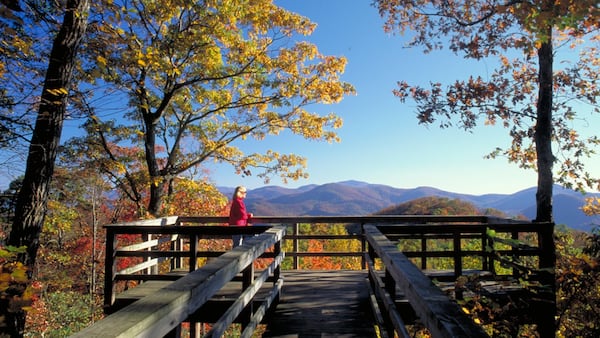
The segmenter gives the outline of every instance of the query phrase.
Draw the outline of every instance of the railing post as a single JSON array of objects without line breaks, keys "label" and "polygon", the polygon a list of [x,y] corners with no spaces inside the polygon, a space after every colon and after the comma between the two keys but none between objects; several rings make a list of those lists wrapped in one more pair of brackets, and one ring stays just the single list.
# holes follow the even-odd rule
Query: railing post
[{"label": "railing post", "polygon": [[360,238],[361,244],[361,254],[362,252],[361,259],[361,269],[364,270],[366,269],[366,256],[365,258],[366,250],[366,237],[364,229],[364,224],[366,223],[361,223],[361,240]]},{"label": "railing post", "polygon": [[[515,246],[511,246],[511,252],[513,252],[513,255],[512,253],[511,257],[515,262],[517,260],[517,256],[515,253],[516,250],[517,252],[517,248]],[[517,241],[519,238],[519,233],[518,231],[515,231],[511,232],[511,239],[515,241]],[[519,278],[520,277],[520,273],[518,270],[518,269],[513,268],[513,275],[515,278]]]},{"label": "railing post", "polygon": [[495,246],[495,242],[494,238],[490,236],[486,233],[487,242],[489,247],[489,251],[487,252],[489,256],[489,271],[493,274],[491,275],[496,276],[496,265],[495,263],[496,259],[495,254],[496,256],[495,250],[496,252]]},{"label": "railing post", "polygon": [[299,234],[299,228],[298,223],[293,223],[292,228],[293,226],[293,232],[294,236],[293,241],[293,250],[294,254],[293,261],[293,269],[298,271],[299,267],[299,261],[298,256],[299,244],[298,246],[299,240],[298,238]]},{"label": "railing post", "polygon": [[421,268],[422,270],[426,270],[427,268],[427,255],[425,254],[427,251],[427,241],[426,237],[424,233],[421,233],[421,253],[422,251],[421,260]]},{"label": "railing post", "polygon": [[[179,245],[179,235],[176,235],[176,236],[175,240],[172,240],[170,244],[170,250],[174,252],[180,250]],[[170,270],[173,271],[179,268],[180,263],[179,258],[175,257],[171,257],[170,266],[171,264]],[[172,236],[174,235],[169,234]]]},{"label": "railing post", "polygon": [[[384,286],[386,291],[389,295],[392,302],[396,302],[397,295],[396,288],[396,283],[393,277],[389,271],[387,267],[384,266],[385,274],[383,281],[384,281]],[[395,331],[395,328],[389,315],[387,313],[385,322],[386,330],[391,337]]]},{"label": "railing post", "polygon": [[[242,275],[242,292],[243,292],[250,287],[254,279],[254,264],[250,262],[250,265],[243,270]],[[250,302],[246,307],[242,313],[240,314],[241,318],[241,323],[242,331],[247,327],[251,320],[253,312],[253,301]]]},{"label": "railing post", "polygon": [[[281,254],[282,250],[282,242],[283,238],[281,240],[277,241],[274,246],[274,259],[278,259],[276,258]],[[281,273],[281,266],[279,263],[275,269],[273,273],[274,277],[273,284],[277,284],[278,280],[280,279]]]},{"label": "railing post", "polygon": [[111,307],[115,300],[115,295],[114,280],[116,272],[115,255],[116,239],[116,235],[113,229],[109,227],[106,231],[106,238],[105,269],[104,297],[104,307],[106,311]]},{"label": "railing post", "polygon": [[454,277],[456,278],[462,275],[462,265],[461,242],[461,232],[456,230],[454,231],[453,232],[454,266]]},{"label": "railing post", "polygon": [[[149,267],[143,272],[147,275],[156,274],[158,270],[156,265]],[[152,240],[152,234],[148,233],[145,233],[141,235],[142,239],[142,242],[147,242],[151,240]],[[153,257],[149,256],[148,256],[146,260],[147,261],[151,261]],[[145,250],[149,252],[154,248],[150,247]]]},{"label": "railing post", "polygon": [[190,246],[189,244],[190,249],[189,256],[189,272],[191,272],[195,271],[198,267],[198,234],[194,234],[189,236]]},{"label": "railing post", "polygon": [[481,248],[482,256],[481,254],[482,264],[482,270],[485,271],[491,271],[490,268],[490,258],[491,256],[487,249],[489,242],[487,238],[487,228],[484,228],[483,232],[481,234]]}]

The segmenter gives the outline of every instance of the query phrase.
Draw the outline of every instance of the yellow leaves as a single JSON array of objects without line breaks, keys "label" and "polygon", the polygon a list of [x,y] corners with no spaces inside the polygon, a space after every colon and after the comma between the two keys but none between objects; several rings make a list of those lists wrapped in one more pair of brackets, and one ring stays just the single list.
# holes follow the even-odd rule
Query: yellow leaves
[{"label": "yellow leaves", "polygon": [[116,173],[120,175],[124,175],[127,171],[127,169],[124,164],[120,162],[116,162],[115,165]]},{"label": "yellow leaves", "polygon": [[585,204],[582,208],[582,210],[586,215],[591,216],[596,215],[600,215],[600,197],[589,197],[585,199]]},{"label": "yellow leaves", "polygon": [[[160,186],[165,177],[150,177],[148,166],[162,167],[168,160],[171,172],[184,172],[190,166],[212,158],[231,163],[243,173],[249,173],[254,162],[268,173],[282,173],[290,178],[304,177],[305,173],[285,166],[303,165],[297,157],[280,157],[272,168],[264,164],[275,158],[247,156],[229,143],[248,139],[259,140],[269,135],[276,135],[285,129],[308,139],[332,142],[340,139],[333,130],[342,126],[342,120],[333,114],[322,116],[304,111],[304,106],[316,103],[338,103],[344,96],[355,92],[351,85],[339,80],[347,64],[346,58],[322,55],[313,43],[281,40],[282,35],[311,34],[316,25],[306,18],[278,7],[270,0],[209,0],[202,2],[176,1],[167,3],[154,1],[145,2],[143,9],[136,7],[123,8],[106,19],[110,27],[101,28],[106,40],[116,39],[115,44],[107,44],[108,51],[94,58],[99,68],[111,68],[102,70],[105,80],[119,85],[134,82],[138,85],[129,88],[137,112],[148,118],[152,113],[160,123],[153,125],[135,126],[140,120],[133,117],[127,133],[119,133],[117,126],[105,132],[108,138],[115,143],[142,146],[142,142],[155,141],[164,153],[154,157],[156,163],[145,163],[143,156],[120,156],[114,161],[106,159],[105,168],[116,176],[133,175],[148,188]],[[157,135],[165,135],[164,139],[147,140],[148,127]]]},{"label": "yellow leaves", "polygon": [[18,283],[24,283],[28,281],[27,270],[27,269],[21,262],[12,263],[14,264],[13,270],[10,276],[12,280]]},{"label": "yellow leaves", "polygon": [[100,66],[105,67],[106,67],[108,63],[107,59],[100,55],[99,54],[96,58],[96,60]]},{"label": "yellow leaves", "polygon": [[8,289],[10,281],[12,280],[11,274],[10,272],[6,272],[2,271],[4,270],[3,268],[0,272],[0,292],[2,292]]},{"label": "yellow leaves", "polygon": [[46,91],[52,95],[57,96],[68,95],[68,93],[67,89],[63,88],[58,88],[56,89],[47,89]]},{"label": "yellow leaves", "polygon": [[[17,248],[9,246],[8,248],[0,247],[0,298],[7,299],[9,308],[13,311],[17,311],[21,309],[26,309],[30,305],[33,298],[41,292],[41,283],[33,283],[25,287],[29,283],[28,272],[28,268],[19,261],[15,261],[16,257],[16,253],[23,252],[26,247]],[[9,288],[13,289],[9,294],[5,293]]]}]

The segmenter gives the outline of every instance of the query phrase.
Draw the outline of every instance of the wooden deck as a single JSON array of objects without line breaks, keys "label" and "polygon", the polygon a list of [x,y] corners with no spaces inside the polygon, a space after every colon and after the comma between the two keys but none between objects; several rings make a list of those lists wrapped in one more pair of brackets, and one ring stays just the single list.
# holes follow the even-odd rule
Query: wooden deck
[{"label": "wooden deck", "polygon": [[283,270],[284,282],[280,302],[274,312],[267,319],[267,328],[261,337],[283,337],[287,338],[324,337],[376,337],[372,312],[370,307],[367,277],[366,271],[323,271]]},{"label": "wooden deck", "polygon": [[[222,226],[226,217],[168,217],[154,220],[106,226],[105,311],[109,316],[78,333],[73,337],[151,337],[176,336],[184,332],[184,323],[211,323],[211,331],[203,333],[205,326],[190,325],[190,335],[218,337],[235,323],[241,324],[243,337],[413,337],[407,331],[415,320],[439,337],[489,337],[486,333],[467,316],[423,271],[440,259],[454,263],[449,269],[450,283],[468,272],[463,265],[463,257],[478,257],[482,265],[475,268],[494,276],[494,282],[526,277],[526,283],[540,288],[523,297],[523,305],[540,298],[546,311],[532,310],[536,318],[523,318],[526,325],[536,324],[541,337],[554,337],[555,292],[552,287],[554,280],[553,224],[496,219],[485,216],[384,216],[312,217],[259,217],[256,221],[265,226],[239,227]],[[361,271],[322,271],[302,270],[303,257],[362,257]],[[239,232],[257,235],[242,246],[225,252],[204,251],[197,245],[200,239],[228,239]],[[309,240],[352,240],[360,242],[361,250],[316,253],[303,251]],[[299,226],[306,223],[360,224],[361,231],[340,235],[299,233]],[[274,258],[268,268],[258,272],[247,268],[260,258]],[[439,250],[427,246],[437,239],[452,244],[452,250]],[[398,251],[397,240],[421,245],[413,251]],[[138,235],[136,243],[119,243],[119,235]],[[169,274],[182,268],[191,271],[174,282]],[[131,281],[143,282],[135,288],[119,293],[120,286]],[[292,270],[280,270],[286,247],[285,257],[292,258]],[[473,251],[462,248],[464,241],[480,243]],[[138,257],[125,267],[119,266],[125,257]],[[170,263],[171,272],[158,269],[161,262]],[[206,265],[198,266],[199,258],[211,258]],[[497,271],[498,263],[513,267]],[[441,276],[435,275],[436,282],[447,282]]]}]

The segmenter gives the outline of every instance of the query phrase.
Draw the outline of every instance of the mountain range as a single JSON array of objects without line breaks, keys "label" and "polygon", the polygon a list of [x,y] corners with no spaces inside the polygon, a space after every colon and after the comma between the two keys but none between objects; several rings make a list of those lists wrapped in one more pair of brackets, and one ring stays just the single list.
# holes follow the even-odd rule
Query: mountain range
[{"label": "mountain range", "polygon": [[[357,181],[345,181],[320,185],[307,185],[296,188],[288,188],[277,186],[267,186],[250,190],[246,199],[246,208],[256,215],[267,216],[319,216],[342,215],[368,215],[398,204],[424,197],[442,197],[460,200],[471,203],[482,211],[489,208],[500,210],[510,217],[522,215],[529,219],[535,218],[536,208],[535,199],[536,187],[529,188],[512,194],[494,194],[474,195],[450,192],[430,187],[420,187],[409,189],[397,188],[385,185],[368,183]],[[555,224],[563,224],[570,228],[590,232],[595,225],[600,225],[600,216],[591,217],[584,214],[581,209],[585,202],[585,196],[578,192],[555,185],[553,201]],[[219,186],[219,190],[227,196],[231,196],[235,188]],[[600,194],[588,194],[599,198]]]}]

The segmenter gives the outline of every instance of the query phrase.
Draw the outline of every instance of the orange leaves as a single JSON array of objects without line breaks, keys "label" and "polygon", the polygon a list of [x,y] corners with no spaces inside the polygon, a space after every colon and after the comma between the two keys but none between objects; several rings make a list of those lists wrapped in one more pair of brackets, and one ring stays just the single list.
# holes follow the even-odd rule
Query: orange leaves
[{"label": "orange leaves", "polygon": [[[18,312],[30,309],[32,302],[41,294],[42,285],[38,280],[28,285],[29,279],[28,272],[28,268],[20,262],[16,260],[16,255],[25,251],[25,247],[17,248],[9,246],[5,247],[0,246],[0,298],[7,300],[8,307],[8,311],[13,312]],[[0,325],[2,322],[2,318],[0,318]]]},{"label": "orange leaves", "polygon": [[[305,106],[317,103],[336,103],[355,92],[351,84],[339,80],[347,61],[342,57],[322,55],[314,44],[302,41],[295,37],[312,33],[316,25],[306,18],[279,7],[270,0],[228,0],[197,3],[181,1],[148,2],[143,8],[119,1],[105,9],[105,26],[99,27],[96,44],[101,45],[101,55],[89,55],[91,64],[97,64],[106,86],[98,88],[97,96],[112,95],[115,88],[123,89],[130,99],[114,109],[133,112],[117,123],[95,121],[96,128],[89,131],[99,136],[92,144],[103,144],[98,150],[101,167],[134,203],[140,204],[150,189],[147,211],[157,213],[166,192],[163,188],[172,177],[195,171],[206,161],[214,160],[232,164],[237,172],[246,175],[254,174],[266,180],[273,175],[294,179],[305,176],[303,161],[298,155],[276,158],[272,152],[246,154],[235,144],[248,139],[262,140],[269,135],[277,135],[287,129],[307,139],[333,142],[339,140],[335,130],[343,124],[335,114],[322,115],[306,111]],[[137,149],[139,153],[126,155],[123,149]],[[172,203],[166,210],[175,210]],[[87,74],[96,74],[97,70],[93,69]]]},{"label": "orange leaves", "polygon": [[222,195],[216,188],[207,182],[200,181],[200,182],[194,180],[182,178],[178,178],[174,180],[173,191],[167,198],[164,206],[165,214],[170,215],[192,216],[213,215],[224,215],[227,204],[227,197]]},{"label": "orange leaves", "polygon": [[582,210],[586,215],[591,216],[596,215],[600,215],[600,198],[596,197],[588,197],[590,198],[586,198],[586,203],[582,208]]}]

